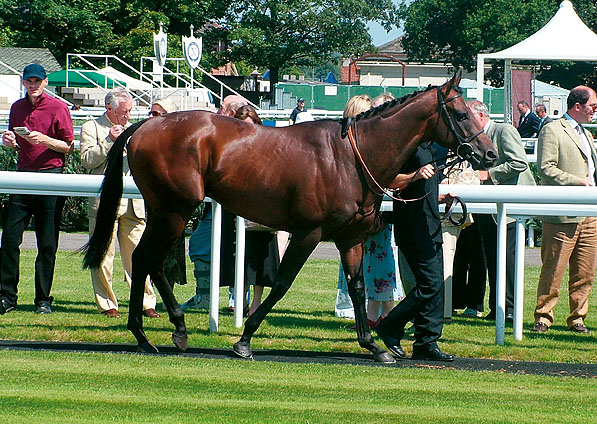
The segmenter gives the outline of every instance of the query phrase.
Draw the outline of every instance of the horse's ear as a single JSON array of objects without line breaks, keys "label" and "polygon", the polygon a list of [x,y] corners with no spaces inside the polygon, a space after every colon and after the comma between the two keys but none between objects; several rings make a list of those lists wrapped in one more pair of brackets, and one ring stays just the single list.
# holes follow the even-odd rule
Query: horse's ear
[{"label": "horse's ear", "polygon": [[457,71],[452,79],[452,86],[454,87],[459,86],[460,80],[461,82],[462,73],[462,69],[461,69]]},{"label": "horse's ear", "polygon": [[461,80],[462,73],[461,69],[454,74],[454,75],[452,79],[447,82],[442,86],[442,90],[441,90],[445,97],[449,93],[452,88],[458,86]]}]

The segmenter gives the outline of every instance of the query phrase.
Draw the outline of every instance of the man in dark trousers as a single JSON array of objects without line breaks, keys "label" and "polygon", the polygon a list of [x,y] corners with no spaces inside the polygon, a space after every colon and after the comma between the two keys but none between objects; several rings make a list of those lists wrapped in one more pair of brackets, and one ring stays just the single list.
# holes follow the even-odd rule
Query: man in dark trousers
[{"label": "man in dark trousers", "polygon": [[413,200],[408,202],[394,201],[393,209],[396,243],[404,255],[415,277],[416,285],[407,295],[380,323],[376,328],[378,334],[391,352],[399,359],[407,358],[400,344],[407,323],[414,318],[415,338],[411,359],[451,362],[455,357],[441,351],[437,343],[443,329],[444,290],[442,236],[442,229],[438,203],[451,202],[452,198],[451,193],[440,199],[439,194],[439,174],[434,172],[428,177],[416,178],[425,165],[432,163],[434,158],[431,148],[419,146],[416,152],[403,166],[400,173],[408,175],[410,183],[401,193],[402,198]]},{"label": "man in dark trousers", "polygon": [[[65,103],[46,94],[44,90],[49,83],[43,66],[33,63],[23,69],[22,83],[26,90],[25,97],[15,102],[11,107],[9,118],[9,130],[2,135],[3,145],[18,152],[17,171],[43,173],[62,173],[66,153],[72,152],[74,135],[73,125],[69,109]],[[2,233],[0,263],[0,315],[17,309],[17,287],[19,280],[19,269],[20,247],[23,237],[23,233],[34,216],[38,252],[35,264],[35,296],[34,301],[37,313],[42,314],[52,313],[51,305],[54,298],[50,295],[53,280],[56,254],[58,244],[60,219],[65,197],[19,194],[10,194]]]},{"label": "man in dark trousers", "polygon": [[[468,104],[473,115],[478,121],[498,152],[498,159],[490,169],[479,171],[480,180],[482,185],[535,185],[535,181],[532,173],[519,135],[513,126],[507,123],[501,123],[495,122],[490,119],[488,108],[485,104],[477,100],[472,100]],[[477,223],[482,234],[487,263],[488,277],[490,291],[489,296],[489,305],[490,311],[486,318],[494,321],[496,315],[497,283],[497,223],[494,217],[488,214],[473,214],[474,219]],[[506,250],[506,321],[513,321],[514,295],[516,231],[516,224],[514,219],[507,218]]]},{"label": "man in dark trousers", "polygon": [[518,110],[520,114],[519,124],[517,129],[522,139],[523,138],[527,138],[536,137],[539,131],[540,121],[539,117],[533,113],[530,109],[529,104],[525,101],[520,101],[517,105]]}]

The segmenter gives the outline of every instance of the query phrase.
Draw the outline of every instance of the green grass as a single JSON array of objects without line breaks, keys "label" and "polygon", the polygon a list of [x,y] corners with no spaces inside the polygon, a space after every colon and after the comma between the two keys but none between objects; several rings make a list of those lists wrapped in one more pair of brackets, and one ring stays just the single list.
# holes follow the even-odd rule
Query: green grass
[{"label": "green grass", "polygon": [[[117,258],[115,265],[115,290],[121,304],[122,319],[107,318],[97,313],[89,273],[81,269],[81,256],[68,252],[59,252],[52,292],[54,296],[54,314],[39,317],[33,313],[33,268],[35,252],[25,250],[22,254],[18,311],[0,317],[0,338],[22,340],[80,341],[110,343],[135,343],[134,338],[126,328],[126,320],[128,301],[128,288],[123,282],[122,270]],[[252,345],[254,349],[287,349],[312,351],[365,352],[358,345],[354,332],[349,329],[353,322],[333,316],[338,265],[336,260],[309,260],[288,293],[268,316],[253,338]],[[579,335],[567,331],[564,321],[568,312],[566,284],[563,284],[562,297],[556,309],[555,325],[545,335],[531,332],[539,267],[526,267],[526,276],[523,341],[515,341],[511,325],[506,328],[505,346],[495,345],[495,324],[484,320],[455,317],[451,324],[445,325],[441,345],[445,351],[466,357],[588,363],[597,363],[596,331],[589,335]],[[232,313],[223,310],[227,305],[227,287],[221,290],[220,331],[216,334],[209,333],[209,319],[207,311],[189,311],[185,317],[188,329],[190,346],[228,348],[239,338],[243,328],[234,327]],[[151,341],[157,344],[171,344],[170,336],[173,328],[164,313],[163,319],[144,319],[146,332]],[[181,303],[194,293],[191,263],[187,266],[189,285],[175,287],[175,294]],[[590,299],[590,310],[586,323],[589,328],[597,328],[594,314],[597,309],[597,299],[594,294]],[[411,350],[412,335],[402,343],[407,352]]]},{"label": "green grass", "polygon": [[[413,368],[281,363],[233,360],[212,360],[177,356],[16,351],[0,350],[0,399],[2,422],[11,423],[170,422],[235,423],[363,423],[383,422],[500,423],[543,422],[547,416],[552,423],[589,423],[597,416],[597,378],[556,377]],[[122,319],[111,319],[98,314],[94,301],[89,272],[81,270],[81,256],[59,251],[54,288],[54,314],[41,316],[35,314],[33,304],[33,267],[35,252],[25,250],[22,254],[18,311],[0,317],[0,335],[1,339],[134,343],[134,339],[126,328],[128,289],[122,281],[121,265],[116,261],[115,288],[121,302]],[[338,265],[335,260],[310,260],[287,295],[267,318],[253,339],[252,347],[315,351],[364,352],[358,345],[350,321],[336,318],[333,313]],[[562,290],[562,300],[556,310],[556,326],[543,336],[530,332],[539,268],[526,267],[525,328],[523,341],[515,341],[510,326],[506,331],[506,346],[495,346],[495,327],[487,321],[455,317],[454,322],[445,326],[441,346],[446,351],[464,357],[591,363],[597,363],[594,332],[590,335],[577,335],[565,330],[564,324],[567,311],[567,291]],[[190,346],[228,348],[238,339],[242,330],[233,326],[233,315],[222,310],[219,333],[209,333],[207,311],[194,311],[186,314]],[[154,343],[170,345],[171,325],[165,316],[161,319],[144,319],[147,334]],[[180,302],[194,293],[193,284],[174,288]],[[587,325],[592,328],[597,324],[591,314],[597,306],[593,295]],[[221,306],[227,306],[227,289],[221,289]],[[404,341],[405,350],[411,351],[412,336]],[[193,282],[192,267],[188,264],[189,281]]]},{"label": "green grass", "polygon": [[453,423],[542,423],[547,416],[550,423],[589,423],[597,416],[597,393],[595,381],[589,379],[522,376],[485,372],[438,371],[433,369],[375,368],[353,366],[277,363],[131,355],[41,352],[1,352],[0,361],[3,389],[0,393],[3,423],[54,422],[64,423],[147,422],[254,423],[361,423],[384,422],[415,423],[430,422]]}]

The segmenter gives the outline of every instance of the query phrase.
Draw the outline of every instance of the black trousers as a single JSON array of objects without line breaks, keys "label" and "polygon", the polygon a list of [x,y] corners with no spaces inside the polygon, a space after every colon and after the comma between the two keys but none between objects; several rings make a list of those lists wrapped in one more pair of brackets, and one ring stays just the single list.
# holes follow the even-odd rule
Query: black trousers
[{"label": "black trousers", "polygon": [[411,290],[401,302],[397,304],[383,321],[391,328],[404,328],[408,322],[414,318],[415,336],[415,342],[412,347],[417,350],[430,350],[437,347],[437,341],[441,336],[443,327],[444,291],[443,264],[443,254],[441,242],[435,242],[431,240],[424,240],[412,241],[405,239],[401,239],[400,235],[396,233],[397,244],[403,253],[414,275],[416,283],[415,288]]},{"label": "black trousers", "polygon": [[[489,297],[489,309],[494,314],[496,310],[496,298],[497,294],[496,290],[497,268],[497,225],[492,215],[486,214],[474,214],[474,220],[478,223],[483,239],[483,243],[486,256],[489,285],[490,290]],[[506,251],[506,313],[513,313],[514,305],[514,285],[515,263],[516,231],[516,222],[507,224]]]},{"label": "black trousers", "polygon": [[12,303],[17,304],[17,287],[19,280],[19,269],[20,249],[23,239],[23,233],[29,224],[31,217],[34,218],[38,254],[35,263],[35,304],[41,301],[53,302],[53,298],[50,294],[54,272],[56,253],[58,245],[60,218],[66,198],[57,196],[11,194],[9,200],[5,216],[1,241],[0,260],[0,297],[6,298]]},{"label": "black trousers", "polygon": [[484,300],[486,288],[487,274],[487,266],[482,237],[481,233],[479,229],[479,224],[475,221],[474,223],[462,229],[458,238],[454,257],[453,270],[453,297],[452,301],[454,309],[472,308],[478,311],[484,311]]}]

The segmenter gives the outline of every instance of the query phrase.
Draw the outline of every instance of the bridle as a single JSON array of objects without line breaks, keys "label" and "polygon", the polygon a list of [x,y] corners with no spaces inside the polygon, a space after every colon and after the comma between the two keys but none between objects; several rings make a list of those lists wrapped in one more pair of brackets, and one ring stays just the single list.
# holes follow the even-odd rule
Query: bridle
[{"label": "bridle", "polygon": [[447,109],[446,105],[457,98],[462,97],[461,92],[445,100],[441,94],[441,87],[438,85],[437,90],[438,102],[440,109],[438,120],[436,124],[436,131],[440,121],[443,117],[444,121],[456,139],[458,145],[456,149],[456,154],[459,158],[458,163],[466,160],[470,161],[474,156],[474,151],[470,142],[484,132],[483,129],[465,139],[456,129],[452,119]]},{"label": "bridle", "polygon": [[[457,131],[446,105],[457,98],[462,97],[461,92],[445,100],[441,93],[441,86],[437,86],[437,90],[439,109],[438,119],[435,126],[436,132],[440,121],[443,118],[446,124],[456,139],[458,144],[456,151],[457,159],[450,162],[449,166],[452,167],[465,160],[469,160],[474,157],[474,153],[471,141],[483,133],[483,129],[472,135],[467,138],[465,138]],[[346,132],[356,158],[361,170],[368,178],[363,178],[370,191],[376,195],[381,197],[385,195],[394,200],[405,202],[415,201],[425,197],[430,193],[427,193],[420,198],[414,199],[404,199],[397,193],[401,190],[398,188],[386,188],[382,187],[372,174],[365,163],[358,146],[357,122],[352,118],[348,118],[347,128]],[[372,181],[375,187],[372,187],[369,181]]]}]

